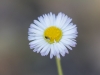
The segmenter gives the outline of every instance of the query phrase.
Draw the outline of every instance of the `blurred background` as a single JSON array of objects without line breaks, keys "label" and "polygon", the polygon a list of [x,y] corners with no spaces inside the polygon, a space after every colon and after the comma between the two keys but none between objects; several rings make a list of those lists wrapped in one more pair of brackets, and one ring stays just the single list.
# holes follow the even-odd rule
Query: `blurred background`
[{"label": "blurred background", "polygon": [[100,0],[0,0],[0,75],[57,75],[57,70],[55,60],[55,58],[51,59],[50,60],[49,55],[45,57],[43,57],[39,54],[32,52],[29,47],[29,41],[27,40],[28,34],[27,34],[30,23],[32,23],[34,19],[37,19],[37,17],[42,15],[43,14],[51,12],[58,14],[59,12],[63,12],[64,13],[73,19],[73,21],[72,22],[77,25],[79,34],[78,35],[77,41],[77,45],[74,49],[73,47],[73,51],[69,51],[69,54],[66,54],[66,56],[61,58],[62,59],[61,61],[64,75],[100,75]]}]

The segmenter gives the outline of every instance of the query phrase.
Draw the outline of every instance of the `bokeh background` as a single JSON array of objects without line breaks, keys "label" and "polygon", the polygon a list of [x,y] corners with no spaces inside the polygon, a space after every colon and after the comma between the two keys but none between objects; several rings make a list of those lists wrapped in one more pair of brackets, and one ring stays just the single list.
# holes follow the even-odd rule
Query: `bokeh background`
[{"label": "bokeh background", "polygon": [[62,59],[61,61],[64,75],[100,75],[100,0],[0,0],[0,75],[57,75],[57,71],[56,67],[55,58],[51,59],[50,60],[49,55],[45,57],[43,57],[39,54],[32,52],[33,51],[29,49],[29,44],[28,46],[29,41],[27,39],[28,33],[27,35],[29,25],[33,22],[34,19],[37,19],[37,17],[42,15],[43,14],[51,12],[57,14],[60,12],[62,12],[66,14],[73,19],[72,23],[77,24],[79,34],[78,35],[77,41],[77,45],[74,49],[73,47],[73,51],[69,51],[69,54],[66,54],[66,56],[61,58]]}]

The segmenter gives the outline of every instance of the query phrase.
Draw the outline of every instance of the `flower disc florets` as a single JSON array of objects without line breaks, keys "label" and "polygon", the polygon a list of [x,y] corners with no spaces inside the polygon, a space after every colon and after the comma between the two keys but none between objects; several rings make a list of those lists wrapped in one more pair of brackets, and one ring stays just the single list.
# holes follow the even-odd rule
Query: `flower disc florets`
[{"label": "flower disc florets", "polygon": [[44,36],[47,42],[53,44],[51,43],[58,42],[59,42],[62,36],[62,31],[58,28],[54,26],[50,26],[52,27],[48,27],[44,32]]}]

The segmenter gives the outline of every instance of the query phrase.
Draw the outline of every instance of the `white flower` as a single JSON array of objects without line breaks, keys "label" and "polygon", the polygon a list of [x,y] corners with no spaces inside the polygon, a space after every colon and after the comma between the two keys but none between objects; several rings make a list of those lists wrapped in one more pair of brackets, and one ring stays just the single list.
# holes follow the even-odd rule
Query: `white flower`
[{"label": "white flower", "polygon": [[56,17],[54,13],[53,15],[51,12],[48,14],[46,14],[42,16],[38,17],[38,20],[34,20],[34,23],[30,24],[30,27],[28,31],[28,40],[32,42],[29,43],[31,49],[33,49],[33,51],[38,53],[40,52],[42,56],[45,56],[49,54],[50,51],[50,58],[53,58],[53,56],[58,56],[56,57],[60,58],[60,55],[65,56],[65,53],[69,54],[68,49],[72,50],[71,46],[72,47],[75,47],[76,46],[76,42],[75,38],[77,37],[77,33],[78,34],[76,25],[75,25],[72,23],[70,22],[73,20],[66,15],[60,12]]}]

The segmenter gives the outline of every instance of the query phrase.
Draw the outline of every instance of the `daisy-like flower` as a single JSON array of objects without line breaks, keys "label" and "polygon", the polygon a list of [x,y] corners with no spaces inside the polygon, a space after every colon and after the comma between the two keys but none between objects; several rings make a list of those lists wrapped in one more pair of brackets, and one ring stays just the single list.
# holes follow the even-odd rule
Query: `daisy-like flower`
[{"label": "daisy-like flower", "polygon": [[57,58],[60,58],[60,55],[65,56],[66,52],[67,54],[69,53],[68,49],[72,50],[73,49],[71,48],[76,46],[76,42],[75,38],[77,37],[78,31],[77,33],[77,28],[75,24],[71,23],[72,19],[70,18],[66,15],[60,12],[56,17],[54,13],[53,15],[51,12],[49,14],[45,14],[42,16],[38,17],[38,20],[34,20],[34,23],[30,24],[30,26],[28,32],[28,40],[32,42],[29,43],[31,49],[33,49],[33,51],[39,53],[39,51],[41,55],[44,56],[48,55],[50,52],[50,58],[53,58],[53,56],[57,56]]}]

